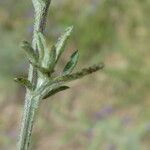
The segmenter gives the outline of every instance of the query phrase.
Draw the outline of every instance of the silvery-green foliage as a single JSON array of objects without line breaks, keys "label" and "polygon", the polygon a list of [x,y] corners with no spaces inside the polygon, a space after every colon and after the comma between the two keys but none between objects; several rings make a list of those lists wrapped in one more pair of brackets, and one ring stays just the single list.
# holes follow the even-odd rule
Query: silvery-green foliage
[{"label": "silvery-green foliage", "polygon": [[47,46],[45,36],[40,32],[36,32],[36,40],[35,38],[36,43],[35,43],[38,50],[37,54],[36,51],[29,42],[25,41],[22,43],[22,47],[26,54],[27,58],[31,65],[37,72],[38,77],[37,78],[37,85],[35,86],[32,82],[27,79],[21,77],[17,78],[15,78],[15,81],[19,82],[19,83],[27,88],[30,94],[29,97],[29,102],[30,102],[25,110],[25,114],[26,114],[25,118],[24,129],[22,129],[22,133],[20,137],[21,139],[18,148],[18,150],[27,150],[29,144],[32,131],[32,127],[35,113],[36,111],[43,99],[45,99],[57,93],[68,89],[69,87],[63,84],[81,78],[87,75],[97,71],[103,68],[103,64],[95,65],[92,66],[88,68],[85,68],[77,72],[73,73],[72,72],[77,64],[79,54],[78,50],[73,53],[70,58],[70,59],[64,68],[63,71],[60,76],[54,76],[55,68],[58,61],[62,53],[65,49],[66,42],[70,35],[72,31],[73,27],[68,27],[55,44],[50,48]]},{"label": "silvery-green foliage", "polygon": [[68,27],[65,32],[65,33],[61,35],[61,36],[58,40],[55,46],[56,50],[56,60],[57,62],[59,58],[63,52],[67,41],[70,36],[73,29],[73,26],[69,27]]},{"label": "silvery-green foliage", "polygon": [[[27,42],[22,42],[22,47],[27,54],[27,57],[31,65],[36,69],[39,74],[38,79],[38,81],[42,81],[42,84],[38,85],[37,86],[33,92],[34,93],[42,95],[42,97],[47,98],[50,92],[51,93],[56,93],[68,88],[62,88],[62,84],[73,80],[78,79],[86,75],[90,74],[99,70],[103,68],[103,64],[97,65],[95,65],[91,67],[83,69],[79,72],[73,73],[72,72],[76,65],[78,60],[79,55],[79,51],[76,51],[72,54],[70,59],[64,68],[64,69],[61,75],[56,77],[52,76],[55,70],[55,65],[56,67],[57,62],[65,48],[66,41],[70,35],[71,32],[73,28],[72,27],[68,27],[64,34],[59,38],[56,44],[49,49],[46,43],[46,40],[43,34],[39,32],[37,32],[36,37],[36,46],[37,44],[39,54],[35,54],[34,50],[31,45]],[[29,82],[27,79],[21,80],[18,78],[17,82],[20,82],[21,84],[27,86],[25,87],[31,87],[31,85],[29,86]],[[51,87],[53,84],[53,88]],[[52,95],[54,94],[50,94],[50,96]],[[40,92],[40,93],[37,92],[41,91]]]},{"label": "silvery-green foliage", "polygon": [[45,27],[46,22],[46,18],[51,0],[32,0],[35,10],[35,20],[32,45],[26,41],[22,42],[22,47],[30,64],[29,70],[28,79],[20,77],[14,80],[26,87],[27,91],[26,93],[24,111],[22,120],[21,124],[20,135],[18,141],[17,150],[28,150],[30,144],[33,124],[36,112],[41,102],[45,99],[57,93],[70,88],[64,84],[67,82],[81,78],[87,75],[97,71],[103,68],[103,64],[97,65],[87,68],[81,70],[75,73],[72,72],[76,65],[78,60],[79,55],[77,50],[72,54],[70,59],[64,68],[63,73],[59,76],[54,76],[55,68],[58,61],[61,55],[64,51],[68,40],[72,32],[73,26],[67,28],[63,34],[60,37],[56,43],[50,49],[47,45],[45,36],[43,34]]}]

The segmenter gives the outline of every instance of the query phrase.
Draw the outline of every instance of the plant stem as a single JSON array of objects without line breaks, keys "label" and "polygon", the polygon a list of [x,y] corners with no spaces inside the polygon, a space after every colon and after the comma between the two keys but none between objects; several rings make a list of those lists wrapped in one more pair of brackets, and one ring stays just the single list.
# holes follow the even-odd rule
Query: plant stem
[{"label": "plant stem", "polygon": [[[26,93],[25,102],[24,111],[22,119],[20,133],[18,141],[17,150],[28,150],[30,143],[31,136],[32,132],[33,123],[34,121],[35,115],[39,105],[39,102],[41,98],[37,96],[33,96],[33,93],[27,89]],[[37,54],[38,52],[36,45],[35,33],[38,32],[39,32],[43,33],[45,29],[47,16],[49,7],[51,2],[51,0],[32,0],[34,8],[35,8],[35,21],[34,28],[32,45]],[[37,73],[31,65],[30,64],[29,70],[28,79],[35,87],[39,86],[37,84],[38,75]]]}]

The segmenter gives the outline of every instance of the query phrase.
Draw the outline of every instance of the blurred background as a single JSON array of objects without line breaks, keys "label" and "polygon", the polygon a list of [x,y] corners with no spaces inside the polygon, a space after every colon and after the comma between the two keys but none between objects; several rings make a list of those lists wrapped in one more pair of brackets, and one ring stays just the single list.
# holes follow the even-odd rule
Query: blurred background
[{"label": "blurred background", "polygon": [[[41,105],[34,129],[31,147],[32,150],[150,150],[150,68],[150,18],[150,0],[82,0],[78,1],[72,0],[52,0],[46,31],[47,41],[50,47],[67,26],[74,25],[74,32],[68,44],[67,48],[58,65],[58,71],[62,68],[74,50],[80,49],[80,59],[77,69],[101,62],[105,62],[105,69],[92,75],[88,76],[83,79],[69,84],[72,88],[64,92],[58,94],[49,99],[45,100]],[[27,76],[28,68],[28,64],[20,47],[21,40],[26,40],[31,41],[33,28],[33,9],[31,0],[0,0],[0,150],[15,150],[21,117],[23,109],[25,89],[14,82],[13,78],[20,75]]]}]

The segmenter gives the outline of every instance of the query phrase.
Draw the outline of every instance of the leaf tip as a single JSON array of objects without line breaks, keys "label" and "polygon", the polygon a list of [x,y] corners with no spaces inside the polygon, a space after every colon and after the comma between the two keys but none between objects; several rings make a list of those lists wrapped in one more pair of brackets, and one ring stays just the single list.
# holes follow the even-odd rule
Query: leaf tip
[{"label": "leaf tip", "polygon": [[69,36],[70,35],[74,28],[73,24],[72,26],[67,27],[66,30],[66,34],[67,32]]}]

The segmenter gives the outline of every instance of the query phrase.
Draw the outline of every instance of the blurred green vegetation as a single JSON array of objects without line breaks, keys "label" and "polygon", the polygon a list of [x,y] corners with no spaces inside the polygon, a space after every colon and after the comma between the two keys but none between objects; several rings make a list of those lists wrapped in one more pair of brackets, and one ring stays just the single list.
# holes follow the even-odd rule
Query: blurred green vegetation
[{"label": "blurred green vegetation", "polygon": [[[68,45],[68,54],[62,57],[58,67],[58,71],[74,49],[79,49],[80,53],[80,62],[79,67],[87,66],[92,63],[97,63],[103,61],[105,64],[105,68],[103,71],[71,84],[73,88],[63,93],[59,94],[44,102],[41,108],[34,131],[32,149],[39,150],[48,150],[52,149],[57,150],[86,150],[149,150],[150,130],[150,101],[150,79],[150,52],[149,54],[150,46],[150,22],[149,18],[150,14],[150,0],[132,0],[128,1],[118,0],[80,0],[80,2],[67,0],[57,0],[52,2],[46,30],[46,34],[50,45],[54,42],[61,32],[69,25],[74,25],[75,28],[73,36]],[[0,0],[0,91],[0,150],[6,150],[15,149],[15,144],[18,132],[19,124],[21,116],[24,98],[24,89],[13,82],[13,77],[19,75],[27,75],[28,62],[25,61],[23,53],[19,46],[20,42],[26,38],[30,42],[32,38],[33,22],[33,8],[30,0],[6,0],[4,1]]]}]

